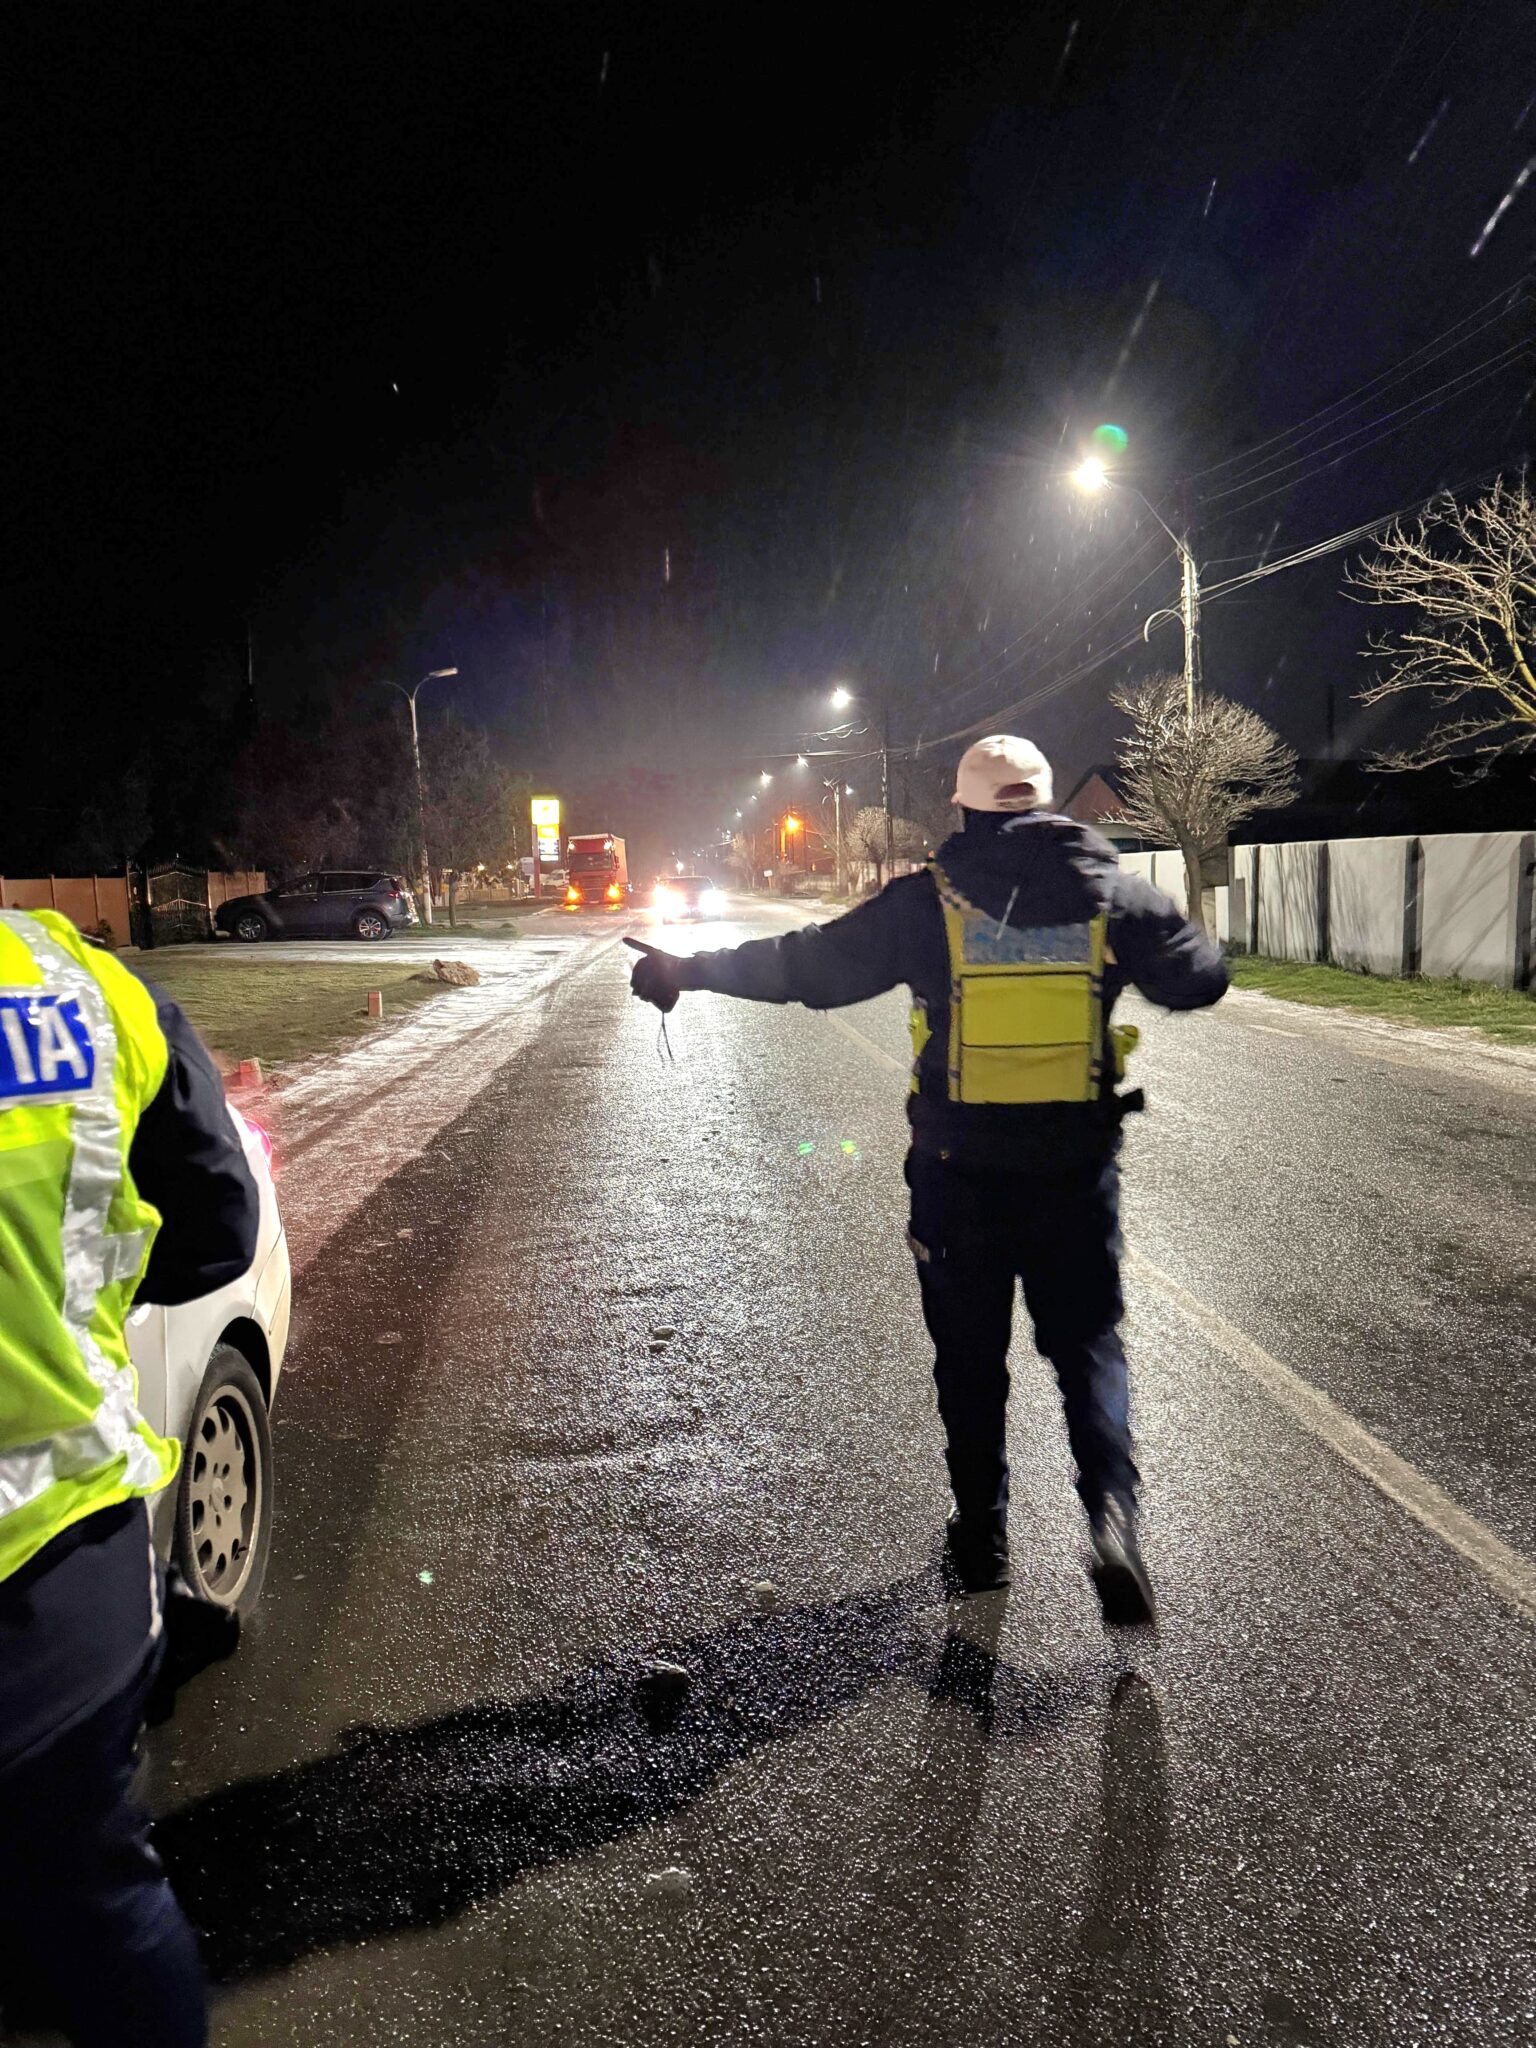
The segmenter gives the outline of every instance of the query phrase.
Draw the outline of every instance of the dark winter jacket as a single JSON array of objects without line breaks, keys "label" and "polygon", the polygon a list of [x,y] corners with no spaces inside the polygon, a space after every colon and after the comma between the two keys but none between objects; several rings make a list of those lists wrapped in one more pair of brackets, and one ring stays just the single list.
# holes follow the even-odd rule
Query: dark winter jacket
[{"label": "dark winter jacket", "polygon": [[[963,1105],[949,1101],[946,1070],[950,973],[943,917],[932,875],[926,871],[892,881],[878,895],[838,920],[681,961],[679,984],[751,999],[828,1009],[864,1001],[904,983],[927,1012],[931,1033],[907,1107],[916,1148],[966,1164],[1033,1172],[1108,1155],[1116,1141],[1120,1119],[1107,1055],[1103,1097],[1097,1104]],[[1104,1023],[1127,984],[1166,1009],[1193,1009],[1216,1003],[1229,985],[1220,951],[1168,899],[1141,879],[1120,873],[1114,848],[1091,829],[1054,814],[1031,813],[996,820],[981,817],[941,846],[936,863],[961,894],[985,913],[1016,926],[1083,923],[1105,909],[1109,914]]]},{"label": "dark winter jacket", "polygon": [[141,1115],[130,1144],[129,1165],[138,1193],[160,1211],[163,1220],[135,1298],[140,1303],[178,1305],[231,1283],[250,1267],[257,1246],[260,1217],[259,1196],[226,1105],[221,1077],[196,1032],[177,1004],[153,983],[148,983],[168,1052],[166,1074],[158,1093]]}]

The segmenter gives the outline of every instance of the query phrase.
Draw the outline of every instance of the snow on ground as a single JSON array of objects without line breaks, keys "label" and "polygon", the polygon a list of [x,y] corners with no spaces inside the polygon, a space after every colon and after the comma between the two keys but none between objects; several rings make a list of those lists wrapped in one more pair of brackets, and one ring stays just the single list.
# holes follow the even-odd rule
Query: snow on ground
[{"label": "snow on ground", "polygon": [[[267,1129],[274,1142],[279,1194],[295,1270],[301,1270],[328,1239],[398,1168],[417,1155],[538,1032],[550,1000],[570,977],[592,971],[627,972],[611,960],[623,936],[616,923],[564,920],[531,918],[525,935],[514,941],[478,940],[444,930],[441,948],[412,950],[425,971],[433,956],[467,962],[482,976],[475,988],[451,987],[427,1006],[384,1024],[346,1050],[297,1063],[255,1093],[236,1094],[240,1106]],[[357,944],[315,944],[222,949],[233,963],[247,957],[358,960]]]}]

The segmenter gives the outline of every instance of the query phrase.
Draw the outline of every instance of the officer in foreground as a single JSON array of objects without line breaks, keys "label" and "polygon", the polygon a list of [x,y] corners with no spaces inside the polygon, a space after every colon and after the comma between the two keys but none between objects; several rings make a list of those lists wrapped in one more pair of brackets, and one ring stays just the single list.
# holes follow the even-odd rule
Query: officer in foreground
[{"label": "officer in foreground", "polygon": [[929,1332],[955,1506],[947,1531],[948,1559],[964,1591],[986,1592],[1008,1585],[1006,1423],[1013,1288],[1021,1280],[1038,1348],[1054,1365],[1093,1544],[1095,1579],[1107,1621],[1133,1625],[1154,1619],[1153,1593],[1139,1547],[1126,1362],[1120,1339],[1119,1147],[1121,1117],[1141,1100],[1115,1088],[1133,1033],[1111,1027],[1112,1007],[1127,984],[1171,1011],[1212,1005],[1227,989],[1220,950],[1145,881],[1119,873],[1114,849],[1091,829],[1051,812],[1051,767],[1028,740],[999,735],[975,743],[961,759],[954,798],[964,821],[925,872],[893,880],[875,897],[834,922],[683,959],[650,949],[633,968],[632,992],[665,1012],[690,988],[824,1009],[862,1002],[905,982],[912,989],[913,1081],[908,1101],[912,1244]]},{"label": "officer in foreground", "polygon": [[248,1268],[257,1243],[259,1200],[211,1061],[182,1014],[52,912],[0,912],[0,1986],[43,2001],[78,2048],[197,2048],[206,2040],[205,1999],[195,1940],[169,1888],[130,1793],[135,1751],[165,1626],[146,1502],[176,1476],[180,1446],[157,1435],[141,1415],[123,1327],[134,1300],[176,1304],[226,1284]]}]

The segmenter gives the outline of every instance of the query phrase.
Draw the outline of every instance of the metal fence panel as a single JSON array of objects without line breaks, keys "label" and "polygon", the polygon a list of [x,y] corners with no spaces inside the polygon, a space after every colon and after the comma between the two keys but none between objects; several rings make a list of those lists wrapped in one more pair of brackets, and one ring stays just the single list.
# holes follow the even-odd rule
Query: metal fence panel
[{"label": "metal fence panel", "polygon": [[1259,953],[1275,958],[1304,961],[1318,960],[1322,925],[1319,889],[1319,849],[1322,842],[1305,841],[1263,846],[1259,869],[1258,898]]},{"label": "metal fence panel", "polygon": [[1329,842],[1329,957],[1335,964],[1389,976],[1404,972],[1404,896],[1408,840],[1399,836]]},{"label": "metal fence panel", "polygon": [[1517,978],[1522,893],[1525,883],[1522,834],[1515,833],[1424,835],[1421,907],[1421,971],[1427,976],[1458,976],[1511,987]]}]

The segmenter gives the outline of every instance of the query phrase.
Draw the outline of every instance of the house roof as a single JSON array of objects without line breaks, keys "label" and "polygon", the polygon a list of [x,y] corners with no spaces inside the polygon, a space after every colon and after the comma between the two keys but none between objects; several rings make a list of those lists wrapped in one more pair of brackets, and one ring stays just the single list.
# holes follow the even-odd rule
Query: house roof
[{"label": "house roof", "polygon": [[1084,774],[1059,808],[1060,814],[1090,825],[1098,825],[1114,815],[1122,807],[1123,799],[1110,779],[1113,771],[1106,767],[1094,767]]}]

